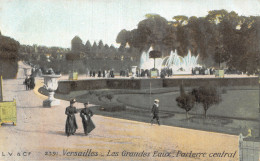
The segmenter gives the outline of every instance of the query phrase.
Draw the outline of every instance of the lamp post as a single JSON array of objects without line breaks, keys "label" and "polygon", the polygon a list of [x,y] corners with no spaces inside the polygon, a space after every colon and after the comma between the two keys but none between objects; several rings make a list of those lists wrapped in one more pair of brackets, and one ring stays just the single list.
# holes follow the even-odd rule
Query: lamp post
[{"label": "lamp post", "polygon": [[154,67],[152,73],[151,71],[151,76],[152,78],[156,78],[158,74],[156,70],[155,65],[156,58],[158,58],[162,57],[162,53],[160,51],[154,50],[152,51],[150,51],[149,56],[149,58],[153,58],[154,60]]},{"label": "lamp post", "polygon": [[153,58],[154,60],[154,70],[155,68],[155,64],[156,58],[158,58],[162,57],[162,53],[160,51],[154,50],[152,51],[150,51],[149,56],[149,58]]}]

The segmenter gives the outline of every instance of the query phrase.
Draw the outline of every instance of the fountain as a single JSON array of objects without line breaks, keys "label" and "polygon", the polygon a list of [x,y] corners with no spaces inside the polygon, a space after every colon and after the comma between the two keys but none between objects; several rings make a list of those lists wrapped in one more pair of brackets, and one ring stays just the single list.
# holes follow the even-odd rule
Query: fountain
[{"label": "fountain", "polygon": [[188,56],[182,57],[178,55],[177,54],[176,49],[175,52],[171,51],[170,56],[165,57],[162,63],[162,67],[172,69],[174,74],[176,75],[181,74],[191,74],[192,68],[199,67],[201,66],[197,64],[198,56],[191,56],[191,52],[189,51],[187,55]]},{"label": "fountain", "polygon": [[192,68],[199,67],[201,66],[198,63],[197,65],[198,56],[191,56],[191,52],[189,51],[187,55],[188,56],[182,57],[178,55],[177,54],[176,49],[173,53],[173,51],[171,51],[169,56],[167,56],[164,58],[158,58],[157,57],[156,62],[154,62],[154,59],[149,58],[149,52],[153,50],[151,46],[150,48],[147,52],[143,52],[141,56],[140,63],[140,68],[143,69],[147,69],[149,70],[153,68],[154,64],[155,63],[157,68],[160,71],[165,68],[170,69],[172,69],[174,75],[183,74],[191,74],[191,72]]},{"label": "fountain", "polygon": [[44,100],[43,102],[43,106],[46,107],[50,107],[60,105],[60,100],[54,98],[55,91],[57,90],[58,86],[58,78],[62,77],[60,76],[62,75],[56,75],[53,71],[52,69],[49,69],[47,74],[42,75],[42,76],[44,79],[44,86],[48,92],[48,99]]}]

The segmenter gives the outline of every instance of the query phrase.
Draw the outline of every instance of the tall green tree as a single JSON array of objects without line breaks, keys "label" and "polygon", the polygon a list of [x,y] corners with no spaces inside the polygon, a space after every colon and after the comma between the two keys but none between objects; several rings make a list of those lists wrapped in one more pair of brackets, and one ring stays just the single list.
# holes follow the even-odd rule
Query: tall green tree
[{"label": "tall green tree", "polygon": [[121,44],[121,46],[125,47],[127,43],[128,42],[132,40],[130,40],[131,36],[131,32],[124,29],[119,32],[117,37],[116,40],[117,43]]},{"label": "tall green tree", "polygon": [[86,53],[90,52],[92,47],[90,41],[88,40],[85,45],[85,52],[88,52]]},{"label": "tall green tree", "polygon": [[100,40],[98,44],[98,48],[101,49],[103,49],[104,45],[102,40]]},{"label": "tall green tree", "polygon": [[216,89],[216,88],[209,86],[203,86],[196,89],[196,88],[192,90],[191,94],[195,97],[195,101],[202,104],[204,111],[204,116],[206,119],[207,115],[207,112],[209,108],[213,105],[218,104],[221,102],[221,96]]}]

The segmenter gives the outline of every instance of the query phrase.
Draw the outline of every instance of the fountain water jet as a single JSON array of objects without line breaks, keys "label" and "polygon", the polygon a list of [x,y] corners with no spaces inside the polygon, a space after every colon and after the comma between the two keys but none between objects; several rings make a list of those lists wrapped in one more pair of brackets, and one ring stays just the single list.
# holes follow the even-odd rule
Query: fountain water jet
[{"label": "fountain water jet", "polygon": [[[191,74],[192,67],[193,68],[197,67],[201,67],[198,63],[197,65],[198,56],[191,56],[191,52],[189,51],[187,56],[184,57],[178,56],[176,50],[174,51],[176,52],[171,51],[169,56],[168,56],[164,58],[158,58],[155,63],[158,70],[160,71],[160,70],[165,68],[170,69],[172,69],[173,73],[176,74]],[[152,69],[154,65],[154,61],[153,59],[149,59],[149,52],[153,50],[151,46],[150,48],[147,52],[143,52],[140,59],[140,68],[143,69],[148,69],[148,70]]]}]

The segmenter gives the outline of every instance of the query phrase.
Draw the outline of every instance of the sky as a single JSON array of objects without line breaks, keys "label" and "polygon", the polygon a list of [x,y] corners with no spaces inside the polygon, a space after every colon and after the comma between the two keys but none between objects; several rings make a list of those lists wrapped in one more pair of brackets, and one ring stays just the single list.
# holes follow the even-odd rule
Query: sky
[{"label": "sky", "polygon": [[82,39],[84,44],[88,40],[93,44],[94,41],[102,40],[104,44],[119,46],[116,42],[117,35],[122,29],[131,30],[137,27],[138,22],[145,19],[145,14],[150,13],[158,14],[170,21],[176,15],[196,16],[199,17],[206,16],[209,10],[214,10],[225,9],[229,12],[233,10],[240,15],[248,16],[252,15],[256,16],[260,16],[260,0],[0,0],[0,30],[3,35],[12,37],[22,44],[30,45],[34,44],[48,46],[54,46],[70,48],[72,38],[77,35]]}]

